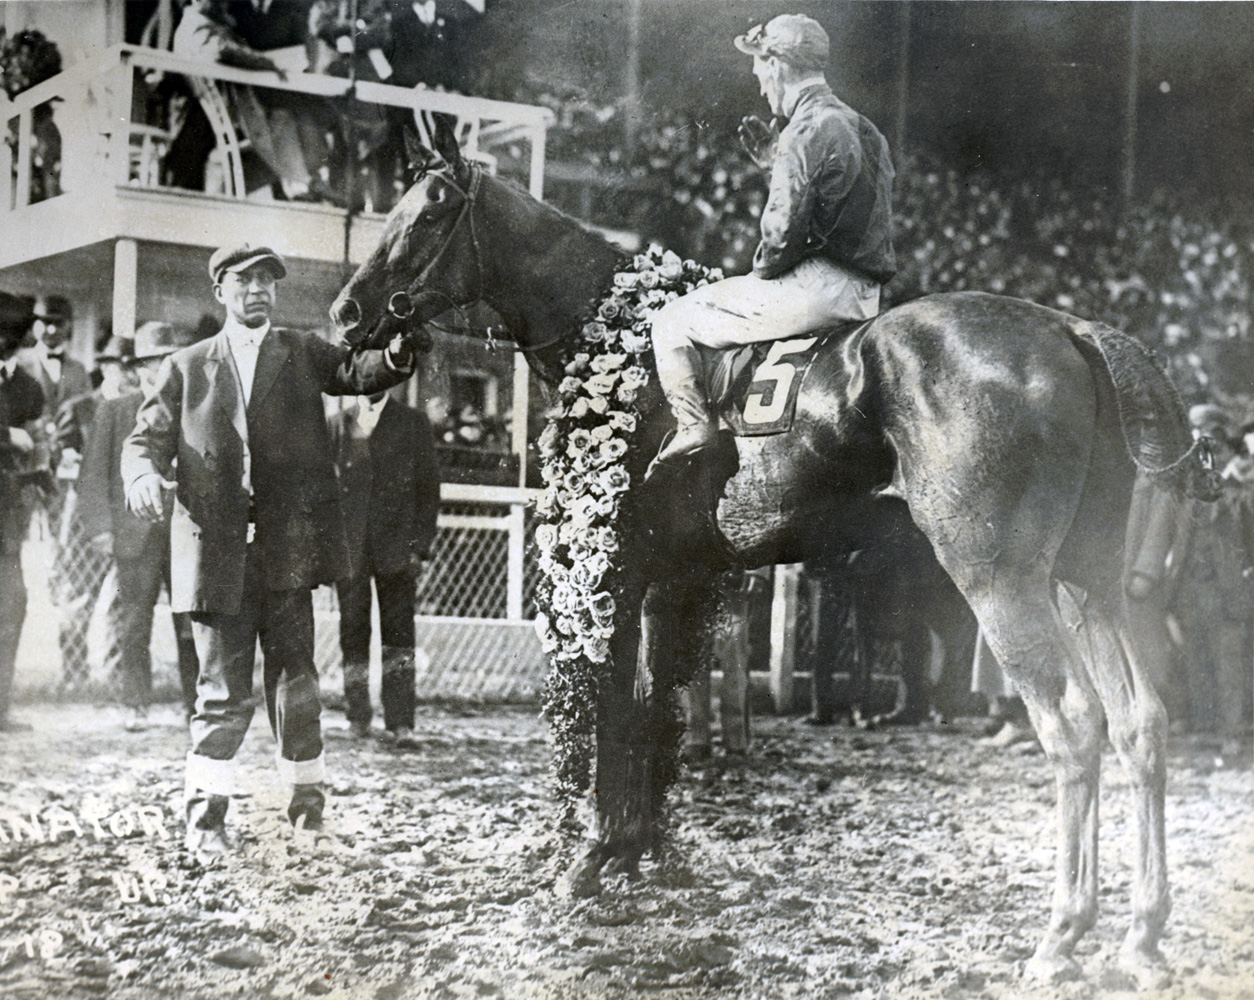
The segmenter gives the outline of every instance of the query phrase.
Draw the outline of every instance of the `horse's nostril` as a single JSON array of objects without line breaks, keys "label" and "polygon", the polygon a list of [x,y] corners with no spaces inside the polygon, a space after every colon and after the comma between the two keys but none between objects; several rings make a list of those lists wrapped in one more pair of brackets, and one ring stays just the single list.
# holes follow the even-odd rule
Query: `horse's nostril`
[{"label": "horse's nostril", "polygon": [[350,329],[358,325],[361,321],[361,309],[358,303],[350,298],[346,298],[332,305],[332,319],[342,329]]}]

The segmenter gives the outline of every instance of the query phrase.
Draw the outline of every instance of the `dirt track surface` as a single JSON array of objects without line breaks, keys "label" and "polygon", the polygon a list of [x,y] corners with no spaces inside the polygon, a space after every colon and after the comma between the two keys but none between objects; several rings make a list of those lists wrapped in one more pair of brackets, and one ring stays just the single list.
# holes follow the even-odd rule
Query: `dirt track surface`
[{"label": "dirt track surface", "polygon": [[[672,862],[646,866],[642,881],[607,880],[600,898],[572,902],[553,892],[560,859],[549,847],[545,733],[532,711],[420,709],[421,749],[403,754],[329,732],[330,814],[340,839],[313,852],[294,843],[274,779],[270,734],[256,724],[240,758],[249,794],[231,805],[239,855],[209,871],[192,865],[181,847],[180,795],[185,736],[171,711],[147,734],[126,735],[114,710],[29,706],[19,715],[37,724],[36,733],[0,736],[0,811],[36,812],[44,842],[0,840],[0,997],[119,997],[564,998],[676,997],[1029,998],[1076,1000],[1135,995],[1112,961],[1127,923],[1132,838],[1126,780],[1108,753],[1103,827],[1102,916],[1079,950],[1085,979],[1037,991],[1018,976],[1045,923],[1052,859],[1052,779],[1042,755],[982,747],[969,724],[872,733],[807,727],[794,720],[761,720],[754,754],[744,766],[712,766],[688,774],[677,796]],[[1206,746],[1178,741],[1172,747],[1168,818],[1174,909],[1164,947],[1175,971],[1161,997],[1189,1000],[1254,997],[1254,777],[1249,770],[1218,769]],[[136,806],[149,806],[147,828],[137,822]],[[344,722],[328,712],[328,731]]]}]

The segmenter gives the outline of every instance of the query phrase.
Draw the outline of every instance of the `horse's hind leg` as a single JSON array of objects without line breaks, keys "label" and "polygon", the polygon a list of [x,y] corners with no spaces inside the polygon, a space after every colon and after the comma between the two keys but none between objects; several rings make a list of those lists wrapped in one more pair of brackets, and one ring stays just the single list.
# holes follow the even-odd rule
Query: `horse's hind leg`
[{"label": "horse's hind leg", "polygon": [[1165,843],[1165,807],[1167,714],[1131,633],[1117,584],[1105,602],[1091,594],[1082,606],[1075,602],[1070,591],[1064,587],[1060,599],[1067,618],[1076,618],[1082,652],[1107,716],[1109,737],[1132,782],[1135,801],[1137,844],[1132,889],[1132,921],[1121,951],[1121,965],[1144,985],[1156,987],[1163,985],[1166,964],[1157,945],[1170,910]]},{"label": "horse's hind leg", "polygon": [[1001,566],[987,588],[966,589],[992,650],[1022,697],[1041,743],[1054,768],[1057,791],[1057,834],[1056,873],[1049,926],[1025,971],[1030,978],[1053,981],[1076,977],[1080,971],[1072,956],[1076,943],[1095,924],[1098,910],[1097,893],[1098,792],[1103,725],[1102,708],[1051,595],[1051,583],[1043,570],[1016,577]]}]

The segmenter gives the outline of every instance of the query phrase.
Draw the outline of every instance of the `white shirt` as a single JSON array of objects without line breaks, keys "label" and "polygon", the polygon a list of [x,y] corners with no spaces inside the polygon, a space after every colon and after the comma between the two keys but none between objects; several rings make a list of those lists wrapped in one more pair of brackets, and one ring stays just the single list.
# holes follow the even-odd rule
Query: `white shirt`
[{"label": "white shirt", "polygon": [[261,342],[270,328],[269,321],[260,327],[253,329],[228,319],[225,328],[228,344],[231,350],[239,378],[246,407],[250,401],[252,388]]},{"label": "white shirt", "polygon": [[390,398],[387,394],[377,403],[372,403],[368,397],[360,397],[357,415],[357,423],[365,436],[369,436],[375,428],[381,415],[382,410]]},{"label": "white shirt", "polygon": [[[245,406],[249,404],[260,346],[271,325],[268,321],[259,328],[248,328],[228,317],[224,328],[239,379]],[[243,463],[242,486],[249,495],[254,495],[251,480],[251,455],[246,431],[242,438],[243,452]],[[250,524],[249,541],[252,537],[252,528]]]},{"label": "white shirt", "polygon": [[50,355],[46,345],[41,340],[36,347],[42,367],[53,384],[59,384],[62,373],[62,360],[60,356],[54,357]]}]

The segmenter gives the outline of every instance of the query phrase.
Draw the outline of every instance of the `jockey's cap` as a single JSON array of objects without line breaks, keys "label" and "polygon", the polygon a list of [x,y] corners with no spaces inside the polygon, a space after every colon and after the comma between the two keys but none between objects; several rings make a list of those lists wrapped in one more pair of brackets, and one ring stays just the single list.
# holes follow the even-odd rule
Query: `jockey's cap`
[{"label": "jockey's cap", "polygon": [[825,69],[829,60],[830,46],[828,34],[818,22],[805,15],[784,13],[763,24],[758,25],[745,34],[735,37],[734,44],[742,53],[758,56],[774,56],[800,69]]},{"label": "jockey's cap", "polygon": [[220,283],[223,275],[227,273],[239,273],[263,261],[271,265],[277,278],[281,279],[286,276],[286,266],[281,256],[268,247],[252,247],[246,243],[220,247],[211,257],[208,266],[209,273],[215,285]]}]

